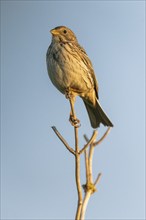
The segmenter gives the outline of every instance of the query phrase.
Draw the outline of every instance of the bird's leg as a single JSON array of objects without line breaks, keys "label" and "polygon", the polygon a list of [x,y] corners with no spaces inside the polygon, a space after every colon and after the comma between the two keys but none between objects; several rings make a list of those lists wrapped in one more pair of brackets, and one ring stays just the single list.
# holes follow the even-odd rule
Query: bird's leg
[{"label": "bird's leg", "polygon": [[75,111],[74,113],[74,108],[75,96],[73,99],[69,99],[71,107],[71,110],[69,120],[71,124],[75,127],[80,127],[80,120],[76,118]]},{"label": "bird's leg", "polygon": [[80,123],[79,119],[77,119],[75,114],[74,107],[75,100],[75,96],[72,91],[68,88],[67,90],[66,88],[65,96],[68,100],[69,98],[71,109],[69,120],[72,125],[72,126],[76,127],[80,127]]},{"label": "bird's leg", "polygon": [[69,87],[65,90],[65,95],[66,99],[70,99],[69,100],[73,97],[73,95]]}]

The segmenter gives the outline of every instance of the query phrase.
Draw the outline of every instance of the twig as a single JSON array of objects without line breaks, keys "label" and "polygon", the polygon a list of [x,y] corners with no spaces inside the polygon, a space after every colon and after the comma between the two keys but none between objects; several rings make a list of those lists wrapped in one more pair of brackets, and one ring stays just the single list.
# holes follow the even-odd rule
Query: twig
[{"label": "twig", "polygon": [[97,134],[97,130],[94,130],[94,131],[90,139],[91,140],[88,140],[86,145],[80,150],[79,154],[82,154],[88,146],[92,144],[92,143],[96,138]]},{"label": "twig", "polygon": [[[69,146],[69,145],[56,128],[54,125],[52,128],[53,130],[58,137],[65,146],[69,152],[71,152],[75,157],[75,176],[77,189],[78,197],[78,201],[76,215],[75,219],[78,220],[84,220],[87,206],[89,200],[91,195],[96,191],[96,186],[98,182],[99,182],[101,177],[101,173],[99,173],[94,183],[93,180],[92,165],[94,150],[95,146],[99,145],[105,138],[108,134],[110,130],[110,126],[99,140],[95,142],[97,135],[97,130],[94,130],[94,131],[90,139],[89,139],[85,134],[84,137],[87,143],[84,146],[80,151],[79,147],[78,130],[78,125],[75,124],[74,126],[75,146],[75,150]],[[86,183],[87,184],[83,185],[84,191],[85,192],[84,199],[82,197],[82,190],[80,176],[80,157],[83,152],[84,152],[85,157],[86,177]],[[75,97],[68,96],[69,102],[70,102],[71,112],[72,117],[78,122],[79,121],[76,117],[74,109],[74,105]],[[89,147],[89,151],[87,154],[87,147]]]},{"label": "twig", "polygon": [[91,189],[90,191],[89,189],[85,194],[84,198],[81,212],[81,216],[80,220],[84,220],[85,219],[85,215],[87,207],[87,205],[89,201],[90,197],[92,193]]},{"label": "twig", "polygon": [[93,183],[93,179],[92,170],[92,164],[93,158],[94,148],[93,143],[91,146],[90,144],[89,155],[88,159],[89,163],[89,177],[90,183]]},{"label": "twig", "polygon": [[[82,208],[81,213],[81,220],[84,220],[85,218],[85,214],[90,197],[96,190],[95,184],[93,184],[93,179],[92,166],[92,162],[94,150],[93,142],[92,143],[91,145],[90,143],[90,147],[89,152],[87,157],[87,152],[85,149],[85,156],[86,172],[86,184],[84,185],[83,186],[85,192],[85,196],[84,196]],[[96,139],[92,140],[94,141]]]},{"label": "twig", "polygon": [[59,132],[55,126],[52,126],[52,128],[55,133],[61,141],[63,143],[67,149],[68,150],[73,154],[75,155],[75,151],[70,147],[66,141]]},{"label": "twig", "polygon": [[[82,207],[82,190],[80,178],[80,156],[79,151],[78,134],[78,127],[76,126],[74,127],[75,141],[75,171],[76,183],[78,195],[78,202],[76,214],[76,220],[80,220],[81,211]],[[73,118],[77,118],[76,117],[74,109],[74,96],[72,100],[72,98],[69,98],[71,109],[72,114]]]},{"label": "twig", "polygon": [[97,182],[98,184],[101,178],[102,174],[102,173],[99,173],[94,183],[95,187],[97,184]]},{"label": "twig", "polygon": [[89,181],[89,163],[88,159],[87,150],[85,149],[84,153],[85,157],[85,161],[86,175],[86,183],[90,182]]},{"label": "twig", "polygon": [[87,138],[86,134],[82,135],[84,136],[84,138],[86,141],[87,143],[89,141],[88,136]]},{"label": "twig", "polygon": [[108,128],[104,134],[97,142],[93,143],[94,146],[96,146],[100,144],[106,137],[111,129],[111,127],[108,127]]},{"label": "twig", "polygon": [[[93,145],[94,147],[100,144],[106,137],[109,133],[111,129],[111,127],[108,127],[108,128],[102,137],[97,141],[93,143]],[[87,136],[87,135],[84,134],[84,140],[85,138],[86,142],[89,142],[89,140]]]},{"label": "twig", "polygon": [[[108,128],[107,130],[100,140],[96,142],[94,142],[95,138],[90,142],[90,146],[88,155],[87,157],[86,144],[85,146],[82,150],[85,148],[84,155],[85,153],[85,157],[86,173],[86,184],[84,185],[83,186],[85,193],[85,195],[83,201],[81,213],[81,220],[84,220],[85,218],[85,214],[90,197],[96,190],[96,186],[98,182],[99,182],[101,177],[101,173],[99,173],[94,183],[93,182],[93,178],[92,163],[93,159],[94,149],[96,145],[100,144],[107,135],[110,129]],[[84,137],[88,144],[91,139],[89,140],[85,134]]]},{"label": "twig", "polygon": [[75,159],[76,157],[75,165],[75,169],[76,183],[78,195],[78,202],[76,214],[76,218],[74,219],[79,220],[80,220],[81,211],[82,207],[82,191],[80,179],[80,156],[77,152]]},{"label": "twig", "polygon": [[86,183],[85,194],[83,201],[81,213],[81,220],[84,220],[85,218],[85,214],[87,207],[87,205],[89,201],[91,195],[96,191],[96,186],[95,188],[96,185],[99,181],[101,177],[101,173],[99,173],[97,178],[94,184],[91,184],[91,182],[88,186]]}]

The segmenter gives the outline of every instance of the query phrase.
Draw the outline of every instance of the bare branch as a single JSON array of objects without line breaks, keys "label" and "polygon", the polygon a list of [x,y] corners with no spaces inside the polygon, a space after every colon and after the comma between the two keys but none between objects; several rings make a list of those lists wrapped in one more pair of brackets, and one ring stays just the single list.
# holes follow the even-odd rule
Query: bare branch
[{"label": "bare branch", "polygon": [[93,178],[92,169],[92,165],[94,150],[94,146],[92,145],[94,144],[90,145],[89,154],[88,161],[89,159],[89,179],[90,183],[93,183]]},{"label": "bare branch", "polygon": [[86,150],[84,151],[85,155],[86,172],[86,183],[87,184],[83,185],[84,192],[85,190],[85,195],[83,201],[81,213],[81,218],[79,219],[83,220],[85,219],[85,215],[87,207],[87,205],[91,196],[95,191],[96,193],[96,185],[99,181],[101,177],[101,173],[99,173],[97,179],[96,177],[95,183],[93,183],[91,182],[93,178],[92,169],[92,161],[93,157],[94,147],[95,146],[91,145],[90,146],[89,156],[87,158],[87,152]]},{"label": "bare branch", "polygon": [[108,127],[108,128],[104,134],[97,142],[93,143],[94,146],[96,146],[100,144],[106,137],[111,129],[111,127]]},{"label": "bare branch", "polygon": [[[106,137],[109,133],[111,129],[111,127],[108,127],[108,128],[104,134],[98,141],[93,143],[93,145],[94,147],[100,144]],[[87,143],[89,141],[88,137],[85,135],[84,134],[84,138],[86,141]]]},{"label": "bare branch", "polygon": [[94,183],[95,187],[97,184],[97,182],[98,184],[101,178],[102,174],[102,173],[99,173]]},{"label": "bare branch", "polygon": [[84,136],[84,138],[86,141],[87,143],[89,141],[88,136],[87,138],[86,134],[82,135]]},{"label": "bare branch", "polygon": [[[86,148],[93,143],[96,138],[97,134],[97,130],[94,130],[94,131],[90,139],[91,140],[88,140],[86,145],[80,150],[79,154],[83,153]],[[87,140],[85,135],[84,134],[84,138]]]},{"label": "bare branch", "polygon": [[[78,195],[78,202],[76,214],[76,220],[80,220],[81,211],[82,207],[82,200],[83,202],[82,195],[82,190],[80,176],[80,159],[78,137],[78,126],[74,126],[75,142],[75,173],[76,183]],[[71,110],[73,118],[76,119],[76,117],[74,109],[74,97],[70,98],[69,98]]]},{"label": "bare branch", "polygon": [[87,150],[85,149],[84,153],[85,157],[85,161],[86,175],[86,183],[89,183],[89,163],[88,159]]},{"label": "bare branch", "polygon": [[88,202],[92,193],[92,191],[90,190],[88,190],[85,195],[83,202],[81,213],[81,216],[80,220],[84,220],[85,218],[85,214],[87,207]]},{"label": "bare branch", "polygon": [[78,195],[78,202],[76,214],[76,218],[74,219],[79,220],[80,220],[81,211],[82,207],[82,190],[80,178],[80,155],[77,153],[75,157],[76,158],[75,163],[75,171],[76,183]]},{"label": "bare branch", "polygon": [[68,150],[73,154],[75,155],[75,151],[70,147],[66,141],[59,132],[55,126],[52,126],[52,128],[55,133],[61,141],[63,143],[67,149]]},{"label": "bare branch", "polygon": [[[84,220],[87,206],[89,200],[91,195],[96,191],[96,186],[100,180],[101,176],[101,173],[99,173],[94,183],[93,180],[93,174],[92,167],[93,157],[95,146],[96,146],[101,143],[108,134],[110,130],[110,126],[99,140],[95,142],[97,135],[97,130],[94,130],[94,131],[90,139],[85,135],[84,136],[85,139],[87,143],[84,146],[80,151],[79,144],[78,131],[79,125],[79,121],[76,117],[75,111],[74,108],[75,96],[71,95],[73,94],[68,93],[66,97],[68,97],[70,103],[71,111],[71,115],[70,121],[71,123],[74,127],[75,149],[71,148],[69,145],[56,128],[54,125],[52,128],[53,130],[58,137],[65,146],[69,152],[71,152],[75,157],[75,175],[78,198],[78,201],[75,219],[78,220]],[[85,158],[86,176],[86,182],[83,186],[84,192],[85,192],[84,199],[82,197],[82,190],[80,172],[80,163],[81,155],[84,151]],[[87,147],[89,147],[89,152],[87,151]]]}]

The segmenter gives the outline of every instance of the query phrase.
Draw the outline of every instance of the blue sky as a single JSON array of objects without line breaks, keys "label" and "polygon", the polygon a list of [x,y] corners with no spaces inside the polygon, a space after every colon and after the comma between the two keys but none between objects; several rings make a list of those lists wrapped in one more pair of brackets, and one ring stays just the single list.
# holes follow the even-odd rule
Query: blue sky
[{"label": "blue sky", "polygon": [[[51,40],[50,29],[60,25],[66,25],[75,32],[79,42],[85,49],[93,64],[99,86],[99,95],[101,104],[110,117],[115,126],[101,145],[95,151],[93,165],[94,178],[98,172],[102,172],[102,178],[98,186],[98,192],[91,197],[87,210],[86,219],[114,219],[118,220],[145,219],[145,104],[145,1],[1,1],[1,219],[74,219],[76,209],[77,197],[74,175],[74,158],[65,148],[52,131],[51,126],[55,125],[68,142],[73,146],[73,130],[68,121],[70,108],[68,102],[62,94],[57,91],[48,78],[46,64],[46,52]],[[77,115],[81,122],[79,133],[81,148],[85,143],[83,136],[84,132],[89,138],[93,132],[87,114],[81,99],[77,98],[75,107]],[[85,183],[84,162],[82,157],[81,172],[82,185]],[[102,126],[98,130],[100,138],[106,129]]]}]

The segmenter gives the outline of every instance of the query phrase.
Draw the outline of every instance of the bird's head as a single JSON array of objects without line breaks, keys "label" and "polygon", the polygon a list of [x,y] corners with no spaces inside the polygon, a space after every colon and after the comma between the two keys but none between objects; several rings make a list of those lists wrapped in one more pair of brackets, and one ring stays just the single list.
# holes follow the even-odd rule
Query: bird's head
[{"label": "bird's head", "polygon": [[50,31],[52,35],[52,40],[56,42],[70,42],[77,41],[77,39],[74,33],[68,28],[64,26],[59,26],[55,28]]}]

